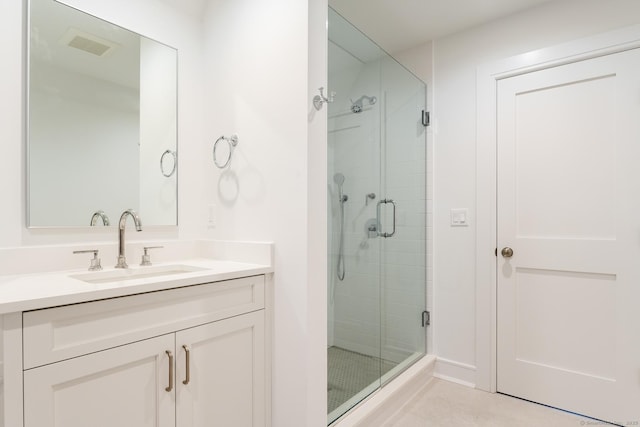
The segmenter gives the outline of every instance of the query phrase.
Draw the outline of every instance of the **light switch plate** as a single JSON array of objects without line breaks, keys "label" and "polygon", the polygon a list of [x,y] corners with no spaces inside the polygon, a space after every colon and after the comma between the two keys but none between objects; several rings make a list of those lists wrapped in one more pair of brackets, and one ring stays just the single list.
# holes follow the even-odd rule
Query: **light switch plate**
[{"label": "light switch plate", "polygon": [[451,226],[469,226],[469,214],[468,208],[454,208],[450,210]]}]

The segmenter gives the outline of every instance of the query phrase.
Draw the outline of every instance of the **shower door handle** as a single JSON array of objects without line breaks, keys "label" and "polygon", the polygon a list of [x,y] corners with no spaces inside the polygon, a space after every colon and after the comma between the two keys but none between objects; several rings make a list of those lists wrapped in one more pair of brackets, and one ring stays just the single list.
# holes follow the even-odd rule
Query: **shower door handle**
[{"label": "shower door handle", "polygon": [[383,199],[378,201],[376,213],[377,213],[377,221],[379,225],[379,228],[381,231],[382,227],[380,220],[380,210],[382,204],[391,204],[393,207],[393,227],[391,233],[379,232],[378,235],[385,238],[391,237],[395,234],[396,230],[396,206],[394,200],[390,199]]},{"label": "shower door handle", "polygon": [[390,233],[384,233],[384,237],[391,237],[395,234],[396,230],[396,207],[395,202],[391,199],[386,199],[386,203],[390,203],[392,205],[393,209],[393,225],[392,232]]}]

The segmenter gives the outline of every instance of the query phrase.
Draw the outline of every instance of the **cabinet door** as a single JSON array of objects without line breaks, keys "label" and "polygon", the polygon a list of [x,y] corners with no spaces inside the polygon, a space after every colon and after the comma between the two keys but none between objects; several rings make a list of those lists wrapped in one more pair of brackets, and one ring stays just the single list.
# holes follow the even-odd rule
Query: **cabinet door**
[{"label": "cabinet door", "polygon": [[175,337],[173,333],[95,353],[24,371],[24,387],[25,427],[175,427],[175,388],[167,393],[170,371],[168,350],[173,353],[175,348]]},{"label": "cabinet door", "polygon": [[[210,427],[214,426],[253,427],[264,427],[265,421],[264,310],[247,314],[185,330],[176,334],[177,366],[176,370],[177,392],[177,411],[176,418],[178,427]],[[185,384],[187,376],[187,353],[183,346],[188,347],[189,381]]]}]

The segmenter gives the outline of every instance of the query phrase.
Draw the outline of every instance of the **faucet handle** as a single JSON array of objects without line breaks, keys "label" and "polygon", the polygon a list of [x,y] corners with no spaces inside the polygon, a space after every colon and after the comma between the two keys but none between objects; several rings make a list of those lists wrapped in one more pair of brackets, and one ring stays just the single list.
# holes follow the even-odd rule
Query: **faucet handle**
[{"label": "faucet handle", "polygon": [[151,261],[150,260],[150,255],[148,254],[148,250],[154,249],[163,248],[163,246],[150,246],[148,247],[143,247],[144,253],[142,257],[142,260],[140,264],[142,266],[148,266],[152,265]]},{"label": "faucet handle", "polygon": [[98,254],[99,250],[97,249],[91,249],[89,250],[83,250],[73,251],[74,254],[91,253],[93,253],[93,257],[90,261],[91,263],[89,268],[88,269],[89,271],[93,271],[102,270],[100,257],[98,259]]}]

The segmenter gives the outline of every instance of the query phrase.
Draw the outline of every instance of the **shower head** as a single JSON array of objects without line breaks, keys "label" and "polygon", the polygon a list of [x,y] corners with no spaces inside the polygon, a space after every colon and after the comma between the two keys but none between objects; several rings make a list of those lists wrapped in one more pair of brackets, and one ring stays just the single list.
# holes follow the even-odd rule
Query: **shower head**
[{"label": "shower head", "polygon": [[336,173],[333,178],[335,183],[339,186],[342,186],[345,180],[345,176],[341,173]]},{"label": "shower head", "polygon": [[360,113],[363,109],[363,102],[365,99],[367,100],[369,105],[373,105],[377,102],[377,98],[374,96],[368,96],[364,95],[355,101],[351,100],[352,103],[351,110],[354,113]]}]

